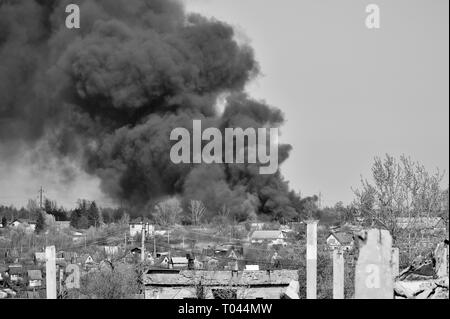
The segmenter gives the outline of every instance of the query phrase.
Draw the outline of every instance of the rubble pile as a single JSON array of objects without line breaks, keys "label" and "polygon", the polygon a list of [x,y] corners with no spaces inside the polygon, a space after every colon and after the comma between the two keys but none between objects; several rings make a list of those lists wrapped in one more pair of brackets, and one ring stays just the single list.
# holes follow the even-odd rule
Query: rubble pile
[{"label": "rubble pile", "polygon": [[425,257],[420,256],[414,260],[412,264],[400,273],[394,285],[394,294],[396,299],[449,299],[449,287],[448,264],[448,240],[437,246],[434,252]]},{"label": "rubble pile", "polygon": [[428,280],[410,281],[398,281],[394,283],[394,287],[395,299],[449,299],[449,277],[444,278]]}]

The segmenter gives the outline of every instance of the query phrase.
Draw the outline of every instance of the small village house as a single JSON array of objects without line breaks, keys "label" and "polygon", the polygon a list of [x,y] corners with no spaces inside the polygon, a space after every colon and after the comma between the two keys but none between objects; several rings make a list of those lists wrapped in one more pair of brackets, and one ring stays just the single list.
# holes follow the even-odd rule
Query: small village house
[{"label": "small village house", "polygon": [[8,225],[12,228],[15,228],[22,227],[28,232],[34,232],[37,224],[36,221],[27,219],[15,219]]},{"label": "small village house", "polygon": [[143,229],[145,230],[147,236],[152,236],[155,230],[153,225],[152,225],[148,219],[144,218],[138,218],[131,221],[129,223],[129,234],[131,237],[135,237],[137,235],[142,233]]},{"label": "small village house", "polygon": [[251,234],[250,240],[252,244],[259,244],[266,243],[270,245],[279,245],[286,246],[287,244],[285,241],[285,237],[282,231],[278,230],[262,230],[260,231],[255,231]]},{"label": "small village house", "polygon": [[35,252],[34,255],[34,260],[35,264],[42,264],[46,262],[46,257],[45,252]]},{"label": "small village house", "polygon": [[263,230],[263,229],[266,224],[262,222],[254,222],[250,224],[251,231],[252,230]]},{"label": "small village house", "polygon": [[169,268],[170,260],[168,256],[161,256],[155,261],[154,265],[159,268]]},{"label": "small village house", "polygon": [[59,231],[62,231],[66,229],[70,229],[70,221],[55,221],[54,224],[55,228]]},{"label": "small village house", "polygon": [[185,257],[172,257],[170,260],[169,267],[172,269],[186,269],[188,268],[189,260]]},{"label": "small village house", "polygon": [[95,262],[92,256],[88,254],[83,254],[76,259],[78,259],[78,263],[82,265],[82,266],[86,268],[89,267],[93,266],[95,263]]},{"label": "small village house", "polygon": [[37,288],[42,286],[42,275],[41,270],[28,270],[27,274],[28,280],[28,287],[31,288]]},{"label": "small village house", "polygon": [[85,235],[82,232],[74,231],[72,232],[71,233],[72,239],[74,243],[77,243],[82,241],[86,239]]},{"label": "small village house", "polygon": [[8,272],[11,282],[18,282],[23,280],[24,274],[23,266],[20,264],[12,264],[8,266],[10,267],[9,268]]},{"label": "small village house", "polygon": [[326,242],[327,244],[330,248],[332,250],[338,249],[344,251],[349,251],[353,249],[354,245],[354,241],[353,236],[351,233],[345,232],[333,232],[327,237]]},{"label": "small village house", "polygon": [[418,218],[410,217],[412,218],[406,217],[400,217],[396,219],[397,228],[405,230],[418,231],[423,234],[430,233],[434,234],[435,233],[446,232],[447,227],[446,223],[443,218],[437,217],[416,217]]}]

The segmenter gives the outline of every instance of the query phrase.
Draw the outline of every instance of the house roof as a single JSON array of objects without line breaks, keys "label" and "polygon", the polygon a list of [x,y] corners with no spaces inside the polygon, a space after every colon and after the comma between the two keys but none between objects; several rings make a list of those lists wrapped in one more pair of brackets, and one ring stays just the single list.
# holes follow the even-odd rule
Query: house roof
[{"label": "house roof", "polygon": [[27,272],[29,280],[42,280],[42,274],[41,270],[28,270],[28,272]]},{"label": "house roof", "polygon": [[15,222],[24,223],[30,224],[34,224],[38,223],[34,220],[24,219],[15,219],[9,223],[12,224]]},{"label": "house roof", "polygon": [[186,264],[188,263],[188,259],[185,257],[172,257],[171,260],[173,264]]},{"label": "house roof", "polygon": [[44,261],[46,260],[46,256],[45,252],[35,252],[35,259],[39,261]]},{"label": "house roof", "polygon": [[93,260],[93,257],[91,255],[87,254],[83,254],[79,257],[82,262],[86,262],[89,257]]},{"label": "house roof", "polygon": [[439,222],[444,222],[443,218],[437,217],[415,217],[417,218],[411,217],[412,218],[406,217],[398,217],[400,218],[396,218],[397,226],[402,229],[410,228],[421,229],[429,228],[433,228],[438,225]]},{"label": "house roof", "polygon": [[10,265],[9,268],[9,273],[10,275],[17,274],[23,274],[24,271],[22,265]]},{"label": "house roof", "polygon": [[151,222],[148,218],[144,217],[139,217],[137,218],[136,218],[129,222],[129,224],[140,224],[141,222],[144,223],[151,223]]},{"label": "house roof", "polygon": [[283,236],[282,232],[278,230],[266,230],[264,231],[257,231],[253,232],[252,236],[252,239],[264,239],[268,240],[277,239]]},{"label": "house roof", "polygon": [[351,244],[353,241],[353,236],[351,233],[343,232],[333,232],[335,233],[331,233],[329,237],[332,236],[333,236],[338,240],[340,244],[344,245]]}]

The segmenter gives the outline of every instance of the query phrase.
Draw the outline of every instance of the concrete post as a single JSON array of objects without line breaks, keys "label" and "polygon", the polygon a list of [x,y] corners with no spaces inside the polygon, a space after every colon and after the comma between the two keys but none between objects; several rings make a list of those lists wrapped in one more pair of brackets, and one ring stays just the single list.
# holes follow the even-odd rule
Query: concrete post
[{"label": "concrete post", "polygon": [[355,299],[394,299],[393,284],[393,277],[391,264],[392,256],[392,239],[389,231],[382,229],[370,229],[360,236],[360,243],[359,257],[356,265],[355,276]]},{"label": "concrete post", "polygon": [[436,274],[438,278],[440,278],[448,276],[448,246],[444,243],[439,243],[436,248],[434,254],[434,255],[436,262]]},{"label": "concrete post", "polygon": [[306,289],[307,299],[317,299],[317,228],[318,220],[312,220],[307,222],[307,239],[306,256],[307,262],[306,266],[307,278],[307,285]]},{"label": "concrete post", "polygon": [[342,250],[338,249],[334,249],[333,252],[333,299],[344,299],[344,275],[345,277],[344,270],[344,253]]},{"label": "concrete post", "polygon": [[57,287],[56,280],[56,251],[55,246],[49,246],[45,248],[46,262],[46,289],[47,299],[57,299],[57,295],[56,288]]},{"label": "concrete post", "polygon": [[141,262],[144,262],[145,260],[145,229],[146,223],[145,225],[142,221],[141,224],[141,257]]},{"label": "concrete post", "polygon": [[392,273],[394,280],[399,274],[399,248],[392,248]]}]

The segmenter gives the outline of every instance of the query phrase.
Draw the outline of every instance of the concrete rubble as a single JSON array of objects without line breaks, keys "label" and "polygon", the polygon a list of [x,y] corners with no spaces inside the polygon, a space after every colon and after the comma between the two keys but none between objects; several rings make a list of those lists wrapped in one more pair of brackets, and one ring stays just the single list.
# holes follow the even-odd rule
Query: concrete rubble
[{"label": "concrete rubble", "polygon": [[300,299],[299,294],[299,290],[300,286],[298,281],[293,281],[295,280],[291,281],[289,285],[284,293],[285,296],[290,299]]},{"label": "concrete rubble", "polygon": [[395,299],[449,299],[449,288],[448,263],[448,243],[440,243],[434,252],[426,257],[422,257],[416,258],[411,265],[401,272],[397,278],[397,280],[394,284],[394,291]]}]

